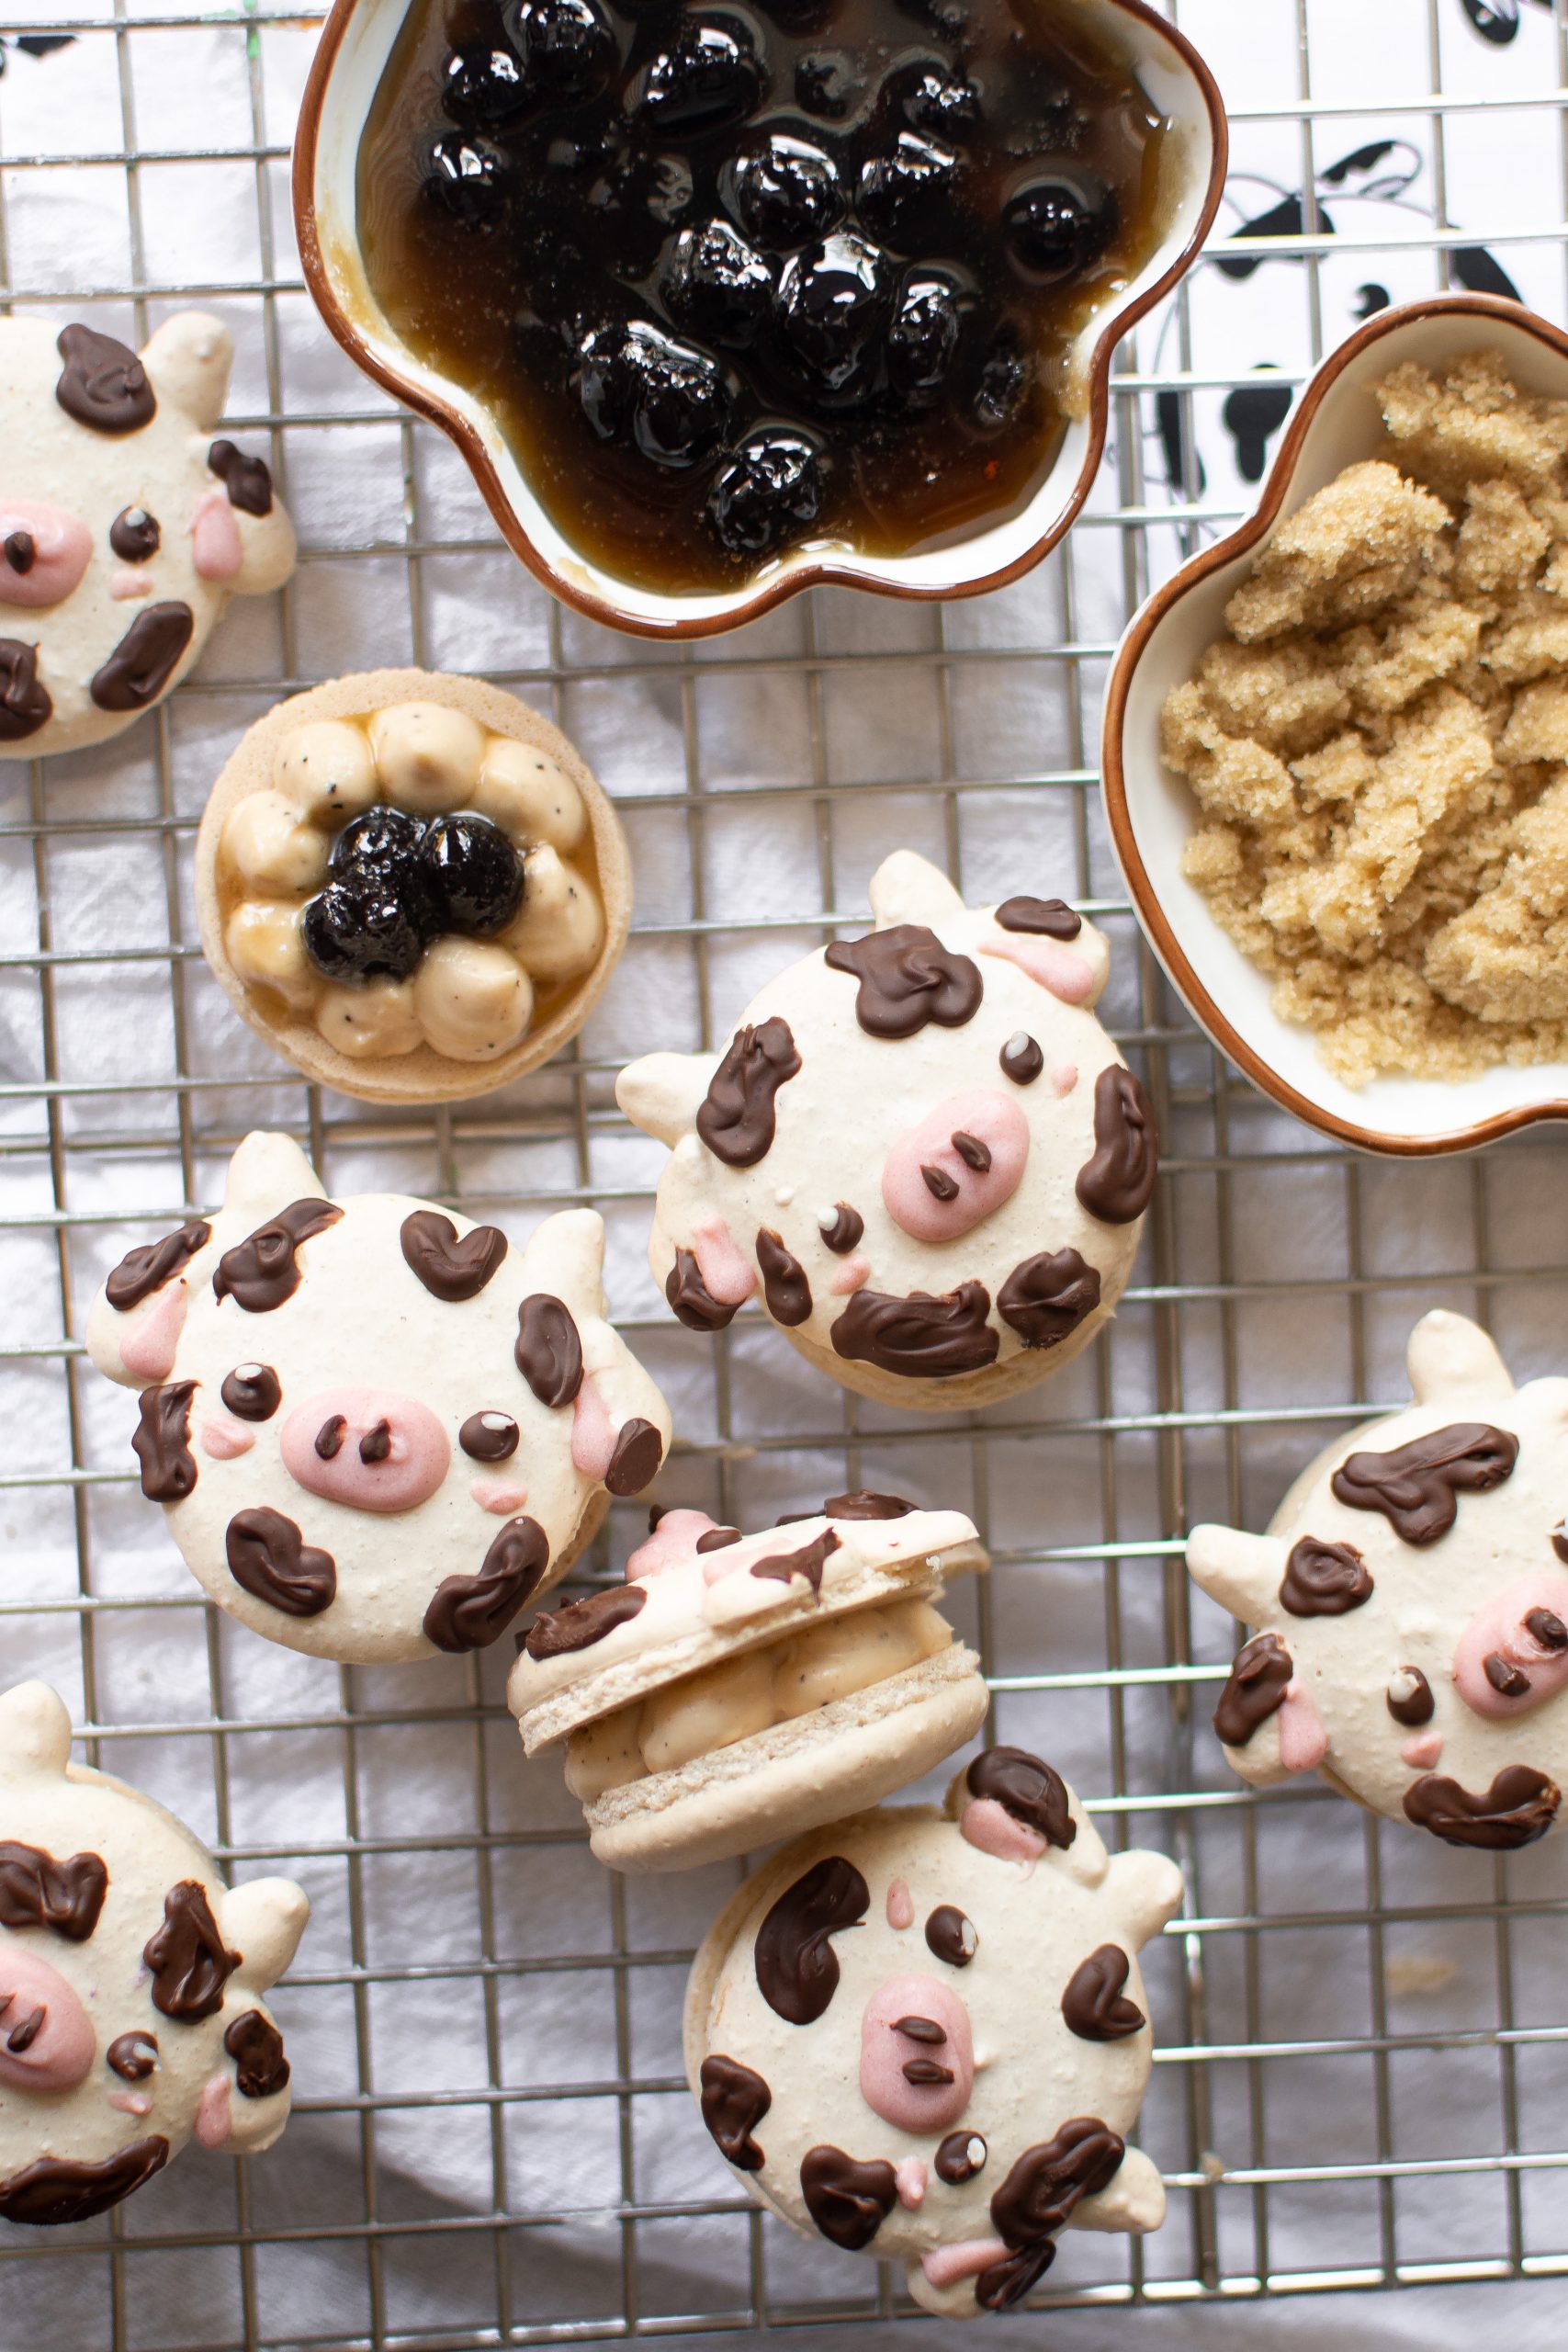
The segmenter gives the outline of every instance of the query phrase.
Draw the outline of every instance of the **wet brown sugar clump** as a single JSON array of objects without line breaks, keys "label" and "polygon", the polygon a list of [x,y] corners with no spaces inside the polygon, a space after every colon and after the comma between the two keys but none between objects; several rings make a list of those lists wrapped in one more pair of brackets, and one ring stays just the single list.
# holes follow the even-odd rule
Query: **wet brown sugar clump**
[{"label": "wet brown sugar clump", "polygon": [[771,0],[768,6],[619,0],[415,0],[385,72],[358,157],[359,233],[374,298],[407,348],[494,412],[551,518],[576,548],[608,571],[670,592],[725,589],[803,542],[897,554],[1003,519],[1027,503],[1052,463],[1074,398],[1065,362],[1078,329],[1142,265],[1156,240],[1161,119],[1093,20],[1067,0],[1015,10],[1007,0]]}]

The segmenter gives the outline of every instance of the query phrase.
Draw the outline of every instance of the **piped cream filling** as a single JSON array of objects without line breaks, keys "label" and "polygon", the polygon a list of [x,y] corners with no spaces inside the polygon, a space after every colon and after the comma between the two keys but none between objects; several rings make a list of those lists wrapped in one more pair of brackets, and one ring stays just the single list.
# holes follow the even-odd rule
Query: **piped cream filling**
[{"label": "piped cream filling", "polygon": [[898,1600],[839,1615],[682,1679],[571,1733],[567,1744],[565,1775],[570,1792],[585,1803],[651,1773],[676,1770],[694,1758],[850,1696],[947,1649],[953,1639],[952,1628],[928,1600]]}]

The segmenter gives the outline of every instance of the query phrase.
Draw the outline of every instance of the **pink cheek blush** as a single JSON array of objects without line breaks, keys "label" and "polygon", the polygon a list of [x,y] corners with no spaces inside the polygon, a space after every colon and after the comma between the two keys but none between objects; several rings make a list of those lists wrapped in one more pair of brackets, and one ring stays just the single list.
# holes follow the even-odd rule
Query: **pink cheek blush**
[{"label": "pink cheek blush", "polygon": [[917,2211],[923,2204],[927,2191],[928,2178],[926,2165],[919,2158],[906,2158],[896,2169],[896,2187],[899,2204],[907,2210]]},{"label": "pink cheek blush", "polygon": [[846,1259],[831,1276],[828,1284],[829,1293],[835,1295],[848,1295],[862,1287],[868,1281],[871,1270],[869,1259],[858,1253]]},{"label": "pink cheek blush", "polygon": [[602,1484],[614,1453],[615,1434],[601,1396],[592,1377],[586,1377],[574,1400],[570,1454],[574,1467],[583,1476]]},{"label": "pink cheek blush", "polygon": [[1554,1570],[1541,1570],[1517,1579],[1493,1598],[1462,1631],[1455,1648],[1451,1671],[1460,1696],[1474,1713],[1491,1720],[1506,1720],[1530,1713],[1562,1691],[1568,1676],[1568,1577]]},{"label": "pink cheek blush", "polygon": [[32,2094],[69,2091],[85,2079],[95,2062],[97,2042],[93,2026],[74,1988],[42,1955],[19,1944],[0,1952],[0,2086]]},{"label": "pink cheek blush", "polygon": [[750,1298],[757,1288],[757,1269],[740,1249],[722,1219],[713,1218],[693,1227],[692,1244],[704,1286],[718,1303],[738,1306]]},{"label": "pink cheek blush", "polygon": [[979,953],[1012,962],[1031,978],[1061,1001],[1076,1006],[1085,1003],[1093,993],[1095,982],[1094,967],[1081,954],[1048,938],[998,932],[980,943]]},{"label": "pink cheek blush", "polygon": [[1032,1863],[1048,1849],[1045,1838],[1014,1817],[994,1798],[974,1799],[964,1805],[959,1820],[960,1835],[974,1847],[998,1859]]},{"label": "pink cheek blush", "polygon": [[884,2121],[912,2133],[944,2132],[961,2117],[973,2091],[974,2060],[970,2025],[966,2007],[951,1987],[930,1976],[907,1975],[886,1981],[871,1995],[863,2015],[859,2081],[863,2098]]},{"label": "pink cheek blush", "polygon": [[280,1450],[286,1469],[304,1490],[346,1508],[378,1514],[413,1510],[434,1494],[446,1475],[452,1453],[446,1432],[433,1412],[417,1399],[396,1391],[347,1387],[321,1393],[292,1410],[280,1433]]},{"label": "pink cheek blush", "polygon": [[204,1453],[213,1459],[227,1460],[238,1458],[252,1450],[255,1442],[254,1433],[236,1421],[225,1419],[212,1419],[203,1424],[200,1433],[200,1442]]},{"label": "pink cheek blush", "polygon": [[227,2075],[213,2075],[204,2086],[198,2104],[194,2127],[196,2136],[202,2146],[211,2150],[220,2149],[227,2143],[231,2134],[231,2084]]},{"label": "pink cheek blush", "polygon": [[502,1517],[511,1517],[526,1505],[528,1490],[524,1485],[477,1476],[470,1484],[470,1494],[474,1501],[485,1511]]},{"label": "pink cheek blush", "polygon": [[1050,1082],[1055,1092],[1059,1098],[1065,1098],[1072,1092],[1077,1084],[1078,1073],[1076,1065],[1065,1062],[1054,1069],[1050,1075]]},{"label": "pink cheek blush", "polygon": [[137,2118],[143,2117],[151,2111],[152,2102],[147,2095],[128,2091],[116,2091],[108,2094],[107,2103],[110,2108]]},{"label": "pink cheek blush", "polygon": [[129,567],[116,571],[108,582],[108,594],[114,601],[129,601],[140,599],[152,594],[154,584],[147,571]]},{"label": "pink cheek blush", "polygon": [[1011,1199],[1022,1178],[1030,1144],[1028,1122],[1017,1101],[997,1091],[976,1089],[951,1095],[892,1144],[883,1165],[882,1195],[890,1217],[910,1238],[926,1242],[952,1241],[968,1233]]},{"label": "pink cheek blush", "polygon": [[922,2275],[932,2287],[942,2289],[977,2275],[1008,2257],[1009,2248],[998,2237],[962,2241],[930,2250],[921,2256]]},{"label": "pink cheek blush", "polygon": [[1314,1770],[1324,1758],[1328,1745],[1327,1735],[1311,1698],[1297,1680],[1289,1684],[1279,1714],[1280,1759],[1287,1772],[1295,1773]]},{"label": "pink cheek blush", "polygon": [[1428,1731],[1412,1738],[1402,1746],[1399,1752],[1402,1761],[1411,1768],[1419,1770],[1431,1770],[1439,1761],[1444,1744],[1443,1735]]},{"label": "pink cheek blush", "polygon": [[912,1926],[914,1918],[913,1900],[907,1883],[900,1879],[895,1879],[889,1885],[886,1898],[886,1914],[888,1925],[897,1930],[904,1930]]},{"label": "pink cheek blush", "polygon": [[138,1319],[121,1340],[120,1355],[125,1370],[137,1379],[151,1382],[164,1382],[174,1368],[177,1345],[186,1314],[189,1293],[182,1278],[164,1290],[150,1311]]},{"label": "pink cheek blush", "polygon": [[233,579],[241,570],[243,557],[238,527],[226,492],[219,488],[206,492],[197,505],[190,528],[195,569],[203,581],[221,584]]}]

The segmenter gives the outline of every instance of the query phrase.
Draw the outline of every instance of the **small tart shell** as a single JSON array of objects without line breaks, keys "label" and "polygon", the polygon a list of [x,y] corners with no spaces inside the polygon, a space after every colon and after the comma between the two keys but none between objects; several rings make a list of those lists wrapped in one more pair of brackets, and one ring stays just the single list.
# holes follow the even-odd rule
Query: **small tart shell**
[{"label": "small tart shell", "polygon": [[[276,706],[246,731],[214,786],[197,830],[194,888],[201,943],[213,974],[247,1024],[309,1079],[366,1101],[402,1104],[457,1100],[491,1091],[546,1063],[579,1034],[608,980],[628,935],[633,882],[627,844],[613,805],[574,746],[551,722],[515,697],[480,680],[406,668],[350,674],[314,687]],[[579,788],[588,816],[588,837],[573,855],[581,859],[590,842],[604,914],[604,937],[594,965],[550,1004],[510,1053],[485,1062],[457,1062],[423,1045],[408,1054],[382,1060],[354,1059],[325,1042],[310,1015],[292,1012],[279,1001],[276,1011],[247,987],[231,964],[224,943],[224,910],[219,882],[219,846],[229,814],[243,798],[271,786],[276,749],[281,737],[307,721],[361,718],[390,705],[415,700],[439,703],[466,713],[490,732],[522,741],[557,762]]]}]

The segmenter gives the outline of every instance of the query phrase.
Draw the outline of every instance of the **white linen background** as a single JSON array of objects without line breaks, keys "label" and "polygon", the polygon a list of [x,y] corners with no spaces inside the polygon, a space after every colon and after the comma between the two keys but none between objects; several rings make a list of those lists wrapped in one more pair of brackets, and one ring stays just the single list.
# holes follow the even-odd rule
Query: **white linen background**
[{"label": "white linen background", "polygon": [[[1112,643],[1128,612],[1123,531],[1090,521],[1027,582],[947,612],[945,694],[932,614],[870,599],[819,599],[813,673],[802,605],[685,660],[558,616],[499,541],[457,458],[434,430],[401,426],[330,342],[298,284],[283,157],[308,65],[314,24],[180,24],[169,0],[126,0],[123,74],[109,31],[41,59],[11,50],[0,85],[0,153],[6,161],[1,264],[12,286],[75,312],[96,288],[147,286],[151,324],[194,286],[235,333],[234,418],[288,418],[274,452],[308,556],[287,598],[235,604],[186,690],[114,746],[0,777],[0,1429],[5,1433],[0,1680],[46,1674],[82,1719],[121,1729],[101,1753],[254,1871],[291,1869],[316,1903],[295,1982],[280,1995],[299,2107],[281,2150],[248,2168],[248,2224],[309,2233],[236,2259],[233,2170],[196,2152],[130,2205],[112,2276],[100,2223],[0,2267],[0,2352],[153,2352],[247,2340],[269,2346],[492,2343],[498,2290],[492,2212],[563,2217],[504,2239],[513,2324],[619,2328],[622,2187],[668,2215],[637,2222],[639,2309],[651,2316],[745,2308],[751,2225],[740,2212],[682,2214],[731,2188],[676,2079],[682,1964],[734,1872],[614,1885],[576,1842],[507,1842],[576,1823],[552,1761],[525,1770],[500,1699],[507,1657],[344,1677],[208,1616],[162,1525],[125,1477],[131,1401],[79,1367],[75,1393],[93,1612],[80,1634],[70,1408],[62,1351],[107,1266],[184,1204],[181,1135],[167,1081],[188,1069],[192,1201],[210,1204],[232,1138],[271,1122],[321,1143],[330,1187],[446,1193],[518,1234],[585,1180],[610,1224],[610,1294],[694,1447],[659,1491],[760,1521],[843,1483],[840,1408],[776,1334],[742,1320],[727,1354],[669,1323],[641,1257],[656,1151],[606,1116],[617,1061],[727,1030],[755,981],[815,940],[824,906],[853,920],[877,857],[901,842],[957,861],[972,899],[1030,888],[1109,902],[1114,1025],[1156,1034],[1172,1085],[1167,1283],[1371,1281],[1357,1321],[1337,1292],[1156,1302],[1149,1247],[1108,1348],[972,1433],[861,1408],[857,1478],[987,1514],[1000,1565],[985,1604],[994,1671],[1091,1675],[1106,1659],[1101,1565],[1064,1555],[1113,1533],[1133,1548],[1116,1585],[1126,1664],[1167,1657],[1157,1413],[1178,1408],[1190,1515],[1225,1511],[1227,1350],[1251,1424],[1239,1439],[1244,1504],[1257,1524],[1329,1430],[1319,1408],[1403,1395],[1403,1336],[1423,1306],[1483,1303],[1519,1376],[1563,1368],[1562,1147],[1538,1134],[1469,1167],[1346,1169],[1220,1070],[1140,963],[1094,798],[1064,781],[1092,763],[1104,662],[1032,659],[1033,649]],[[229,1012],[192,944],[190,829],[218,767],[271,686],[420,656],[549,698],[623,806],[637,862],[637,933],[584,1045],[586,1077],[544,1073],[452,1125],[319,1106]],[[1340,237],[1385,246],[1190,282],[1191,365],[1201,376],[1310,364],[1314,303],[1329,346],[1380,286],[1397,301],[1438,282],[1419,235],[1435,190],[1540,310],[1563,316],[1562,124],[1552,107],[1453,115],[1435,154],[1430,118],[1379,112],[1398,95],[1532,96],[1559,87],[1566,19],[1522,0],[1516,40],[1483,41],[1457,0],[1182,0],[1179,15],[1238,110],[1292,104],[1306,33],[1314,98],[1365,109],[1317,127],[1316,169],[1393,137],[1416,152],[1363,164],[1321,189]],[[1397,2159],[1485,2154],[1506,2145],[1495,1923],[1421,1917],[1423,1907],[1486,1899],[1495,1865],[1363,1823],[1311,1792],[1267,1807],[1250,1887],[1239,1807],[1191,1815],[1201,1911],[1360,1911],[1381,1866],[1388,2033],[1475,2032],[1474,2044],[1391,2058],[1389,2141]],[[1522,2347],[1562,2343],[1562,2286],[1552,2281],[1020,2315],[986,2324],[985,2343],[1090,2347],[1463,2346],[1505,2326]],[[1207,2021],[1187,2008],[1176,1941],[1150,1962],[1162,2041],[1323,2040],[1373,2031],[1373,1941],[1361,1925],[1261,1937],[1262,1998],[1249,2023],[1240,1934],[1206,1937]],[[1243,2065],[1213,2064],[1207,2144],[1225,2165],[1360,2166],[1377,2154],[1374,2068],[1362,2052],[1266,2062],[1265,2135],[1254,2138]],[[1568,2033],[1560,1961],[1568,1838],[1510,1860],[1512,2022]],[[1378,2260],[1378,2188],[1332,2177],[1269,2191],[1269,2264],[1285,2275]],[[1463,2171],[1397,2184],[1398,2255],[1418,2265],[1507,2254],[1501,2176]],[[1095,1689],[1002,1693],[999,1735],[1043,1748],[1091,1799],[1113,1787],[1110,1709]],[[1125,1789],[1230,1788],[1201,1684],[1188,1740],[1157,1688],[1125,1693]],[[1237,122],[1225,232],[1301,186],[1302,133],[1282,120]],[[770,2296],[794,2307],[867,2294],[870,2267],[766,2229]],[[1560,2150],[1568,2065],[1550,2039],[1518,2053],[1515,2145]],[[1210,513],[1246,510],[1221,384],[1191,401]],[[1186,2064],[1159,2066],[1140,2138],[1170,2173],[1191,2164]],[[1522,2251],[1568,2249],[1568,2180],[1550,2167],[1522,2176]],[[1122,2243],[1069,2233],[1050,2286],[1125,2277]],[[1243,2277],[1256,2258],[1248,2190],[1215,2194],[1222,2273]],[[1148,2276],[1191,2278],[1190,2193],[1178,2189]],[[1178,496],[1148,400],[1137,455],[1155,509]],[[1222,1662],[1230,1627],[1196,1601],[1197,1655]],[[1179,363],[1175,322],[1139,334],[1144,368]],[[238,151],[125,171],[124,152]],[[811,795],[747,792],[813,779],[836,790],[830,821]],[[1176,529],[1149,532],[1153,577],[1179,559]],[[428,2227],[366,2248],[367,2215]],[[639,1514],[620,1509],[601,1573],[623,1557]],[[1139,1840],[1174,1837],[1174,1814],[1132,1811]],[[1461,1276],[1479,1263],[1537,1272],[1479,1290]],[[53,1218],[75,1217],[64,1308]],[[694,779],[721,795],[694,826],[680,798]],[[793,2333],[802,2346],[852,2341],[840,2324]],[[113,332],[135,325],[124,301],[90,309]],[[1115,512],[1117,470],[1109,458],[1092,505]],[[615,2009],[615,1942],[638,1957]],[[707,924],[705,1007],[690,925]],[[260,1728],[210,1738],[212,1710]],[[578,1968],[507,1970],[567,1953]]]}]

